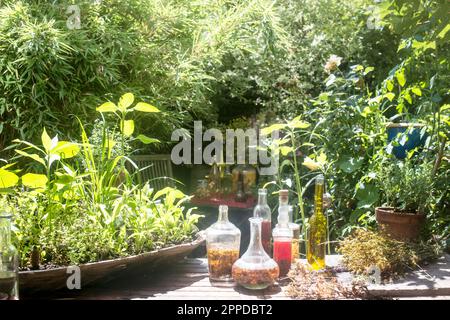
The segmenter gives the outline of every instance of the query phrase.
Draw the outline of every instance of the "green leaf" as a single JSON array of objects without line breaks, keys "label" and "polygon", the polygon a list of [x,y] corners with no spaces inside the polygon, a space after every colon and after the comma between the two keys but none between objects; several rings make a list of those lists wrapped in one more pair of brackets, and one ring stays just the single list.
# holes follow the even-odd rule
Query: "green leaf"
[{"label": "green leaf", "polygon": [[119,100],[119,101],[118,105],[121,112],[125,112],[127,108],[131,106],[133,104],[134,100],[134,95],[131,93],[125,93]]},{"label": "green leaf", "polygon": [[442,37],[443,39],[449,30],[450,32],[450,24],[447,24],[439,33],[437,37],[442,39]]},{"label": "green leaf", "polygon": [[395,94],[391,92],[387,93],[384,95],[388,100],[392,102],[395,97]]},{"label": "green leaf", "polygon": [[7,164],[4,166],[0,168],[5,170],[8,169],[12,167],[16,164],[18,163],[10,163],[8,164]]},{"label": "green leaf", "polygon": [[288,123],[288,126],[291,128],[305,129],[309,127],[310,125],[309,123],[304,121],[300,120],[300,116],[298,116]]},{"label": "green leaf", "polygon": [[422,96],[422,92],[420,88],[419,87],[415,87],[410,90],[414,93],[414,94],[418,96]]},{"label": "green leaf", "polygon": [[410,94],[409,93],[405,93],[407,94],[403,94],[405,95],[403,96],[406,101],[410,104],[412,104],[412,98]]},{"label": "green leaf", "polygon": [[279,149],[282,155],[285,156],[291,152],[293,152],[293,148],[291,147],[285,146],[281,146]]},{"label": "green leaf", "polygon": [[319,100],[323,101],[327,101],[329,98],[329,94],[328,92],[324,92],[320,94],[318,98],[319,98]]},{"label": "green leaf", "polygon": [[361,113],[360,113],[362,117],[366,118],[369,114],[373,112],[369,106],[366,106]]},{"label": "green leaf", "polygon": [[45,161],[39,155],[35,154],[30,154],[21,150],[15,150],[16,152],[17,153],[21,155],[32,159],[40,163],[45,166]]},{"label": "green leaf", "polygon": [[303,160],[302,165],[313,171],[317,170],[321,168],[321,164],[318,162],[309,157],[305,157],[304,162]]},{"label": "green leaf", "polygon": [[160,140],[153,138],[148,137],[142,134],[141,134],[136,137],[136,138],[141,141],[141,142],[145,144],[160,143]]},{"label": "green leaf", "polygon": [[133,134],[134,130],[134,121],[132,120],[125,120],[124,122],[123,120],[122,130],[123,134],[127,137],[129,137]]},{"label": "green leaf", "polygon": [[356,158],[349,156],[345,156],[339,161],[338,162],[338,167],[343,171],[347,173],[351,173],[357,170],[362,166],[364,159],[365,158],[360,157]]},{"label": "green leaf", "polygon": [[415,49],[419,49],[424,51],[428,49],[431,49],[436,50],[436,42],[434,41],[418,41],[414,40],[412,46]]},{"label": "green leaf", "polygon": [[79,153],[80,149],[78,145],[74,143],[65,141],[59,141],[57,145],[52,151],[53,155],[54,154],[60,155],[61,159],[67,159],[71,158],[75,156]]},{"label": "green leaf", "polygon": [[282,124],[281,123],[277,124],[274,124],[268,127],[261,129],[261,134],[264,135],[269,135],[274,131],[282,129],[286,127],[286,124]]},{"label": "green leaf", "polygon": [[400,86],[402,87],[406,84],[406,80],[403,68],[402,70],[398,71],[397,71],[395,75]]},{"label": "green leaf", "polygon": [[52,149],[52,140],[48,134],[47,133],[45,127],[41,136],[42,144],[47,153]]},{"label": "green leaf", "polygon": [[16,185],[19,179],[19,178],[15,173],[2,169],[0,169],[0,189],[4,189],[12,187]]},{"label": "green leaf", "polygon": [[390,93],[394,88],[394,84],[393,81],[389,79],[389,80],[386,81],[386,87]]},{"label": "green leaf", "polygon": [[357,206],[359,208],[366,208],[371,206],[377,202],[379,198],[379,194],[378,189],[375,185],[369,184],[365,184],[361,183],[356,193],[356,198],[359,200]]},{"label": "green leaf", "polygon": [[364,75],[366,75],[371,72],[374,71],[375,68],[373,67],[366,67],[364,71]]},{"label": "green leaf", "polygon": [[22,177],[22,184],[25,186],[32,188],[44,188],[48,182],[48,178],[44,175],[42,174],[38,174],[28,173],[23,176]]},{"label": "green leaf", "polygon": [[140,102],[136,104],[136,105],[133,109],[137,111],[149,113],[160,112],[160,110],[154,106],[147,103]]},{"label": "green leaf", "polygon": [[396,109],[398,112],[399,113],[403,113],[404,109],[405,109],[405,105],[403,103],[399,103],[396,108]]},{"label": "green leaf", "polygon": [[107,102],[103,104],[96,109],[97,111],[102,113],[115,112],[119,109],[117,107],[114,103],[110,102]]},{"label": "green leaf", "polygon": [[450,104],[445,104],[440,108],[440,112],[442,112],[450,109]]},{"label": "green leaf", "polygon": [[154,201],[160,197],[165,195],[174,199],[180,198],[184,198],[186,195],[182,192],[179,190],[170,187],[166,187],[156,192],[153,198]]}]

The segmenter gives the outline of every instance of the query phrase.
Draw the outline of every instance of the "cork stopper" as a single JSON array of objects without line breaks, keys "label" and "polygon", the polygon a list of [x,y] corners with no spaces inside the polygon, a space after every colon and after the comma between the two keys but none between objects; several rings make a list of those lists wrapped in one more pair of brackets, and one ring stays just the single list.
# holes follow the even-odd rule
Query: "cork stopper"
[{"label": "cork stopper", "polygon": [[289,190],[285,189],[283,189],[279,191],[279,204],[282,205],[287,205],[289,201]]}]

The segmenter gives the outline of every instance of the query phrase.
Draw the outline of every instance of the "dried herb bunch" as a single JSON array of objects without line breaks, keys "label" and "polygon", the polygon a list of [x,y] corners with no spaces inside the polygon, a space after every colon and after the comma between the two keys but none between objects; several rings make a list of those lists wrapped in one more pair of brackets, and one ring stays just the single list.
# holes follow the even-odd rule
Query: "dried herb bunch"
[{"label": "dried herb bunch", "polygon": [[362,299],[370,297],[366,286],[363,281],[355,281],[346,285],[339,281],[337,277],[337,272],[333,268],[329,268],[319,271],[310,270],[303,262],[297,262],[292,268],[289,274],[291,281],[286,290],[286,294],[292,298],[301,299],[321,299],[325,300],[330,299]]},{"label": "dried herb bunch", "polygon": [[390,280],[418,267],[419,263],[435,259],[440,256],[441,252],[439,246],[431,241],[425,242],[409,243],[391,239],[386,234],[381,231],[372,231],[360,228],[356,230],[352,234],[341,241],[337,250],[342,256],[342,262],[349,270],[357,274],[365,275],[370,267],[376,266],[380,269],[381,280]]}]

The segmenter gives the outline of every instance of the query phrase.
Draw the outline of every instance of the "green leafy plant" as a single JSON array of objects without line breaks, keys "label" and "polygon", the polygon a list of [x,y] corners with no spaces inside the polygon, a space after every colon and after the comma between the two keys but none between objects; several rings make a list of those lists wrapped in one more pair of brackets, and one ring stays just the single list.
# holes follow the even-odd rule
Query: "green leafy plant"
[{"label": "green leafy plant", "polygon": [[395,160],[378,162],[379,170],[377,175],[377,179],[380,189],[383,193],[386,200],[386,206],[393,207],[396,212],[422,213],[426,213],[430,205],[433,201],[433,195],[434,183],[432,174],[433,164],[428,162],[416,164],[412,159],[403,162]]},{"label": "green leafy plant", "polygon": [[[57,136],[50,137],[45,128],[41,136],[42,146],[16,139],[15,143],[25,145],[24,149],[16,148],[16,153],[25,159],[31,159],[38,165],[33,167],[33,172],[27,172],[19,176],[17,170],[10,171],[13,164],[8,164],[1,169],[2,189],[8,188],[9,193],[0,200],[14,212],[15,242],[21,253],[21,265],[23,269],[46,267],[96,261],[135,254],[189,241],[197,231],[196,225],[200,216],[193,213],[195,208],[186,209],[184,203],[191,198],[174,188],[155,190],[147,183],[143,185],[135,182],[124,166],[126,161],[136,166],[129,157],[126,145],[134,133],[133,121],[130,117],[134,111],[145,112],[159,112],[157,108],[145,103],[138,103],[131,109],[134,98],[132,94],[124,94],[117,105],[110,102],[102,105],[97,109],[102,113],[111,113],[115,120],[112,127],[108,127],[104,119],[101,123],[103,127],[94,146],[80,122],[81,142],[60,141]],[[157,141],[140,134],[136,139],[149,143]],[[115,141],[112,137],[118,137],[119,141]],[[115,145],[121,146],[114,150]]]}]

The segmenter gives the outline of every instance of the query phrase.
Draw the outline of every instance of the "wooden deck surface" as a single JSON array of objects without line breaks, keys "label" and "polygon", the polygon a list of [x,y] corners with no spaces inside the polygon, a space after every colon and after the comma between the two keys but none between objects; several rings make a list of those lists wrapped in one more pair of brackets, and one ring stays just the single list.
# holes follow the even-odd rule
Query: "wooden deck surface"
[{"label": "wooden deck surface", "polygon": [[[286,281],[261,291],[254,291],[234,286],[222,287],[212,286],[209,280],[206,259],[185,259],[158,272],[148,273],[142,272],[106,283],[71,291],[60,292],[50,296],[40,295],[39,298],[75,299],[110,299],[181,300],[218,300],[291,299],[285,295]],[[370,292],[376,296],[383,297],[416,299],[421,298],[444,299],[450,299],[450,255],[446,255],[435,263],[414,272],[394,283],[383,285],[369,285]],[[340,256],[327,256],[327,265],[339,265]],[[351,281],[352,277],[349,273],[344,272],[339,274],[340,281]],[[25,299],[38,298],[30,296]]]}]

